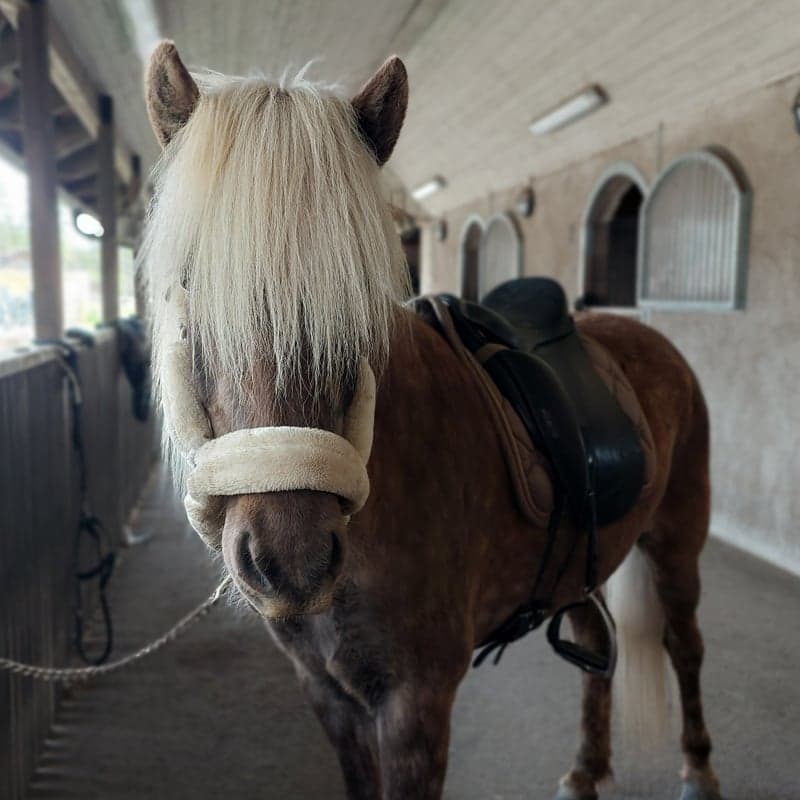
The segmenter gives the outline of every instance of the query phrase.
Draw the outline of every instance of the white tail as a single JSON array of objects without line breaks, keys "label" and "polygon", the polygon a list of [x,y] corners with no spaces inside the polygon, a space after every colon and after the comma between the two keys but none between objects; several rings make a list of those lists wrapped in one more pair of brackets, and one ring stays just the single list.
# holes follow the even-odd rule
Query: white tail
[{"label": "white tail", "polygon": [[662,607],[657,596],[650,563],[636,545],[607,583],[607,603],[617,625],[618,649],[618,661],[613,682],[613,696],[620,720],[624,742],[641,750],[662,744],[669,729],[669,683],[667,673],[666,652],[663,646],[664,618]]}]

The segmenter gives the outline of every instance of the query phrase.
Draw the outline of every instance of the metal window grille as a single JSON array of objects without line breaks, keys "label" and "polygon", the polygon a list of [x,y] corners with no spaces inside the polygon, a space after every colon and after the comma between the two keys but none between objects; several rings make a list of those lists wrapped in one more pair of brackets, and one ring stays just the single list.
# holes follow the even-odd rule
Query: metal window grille
[{"label": "metal window grille", "polygon": [[638,304],[653,308],[727,310],[742,308],[744,301],[744,285],[747,263],[751,200],[751,193],[746,181],[728,158],[710,149],[703,149],[685,155],[671,163],[659,176],[645,200],[640,220],[638,275]]}]

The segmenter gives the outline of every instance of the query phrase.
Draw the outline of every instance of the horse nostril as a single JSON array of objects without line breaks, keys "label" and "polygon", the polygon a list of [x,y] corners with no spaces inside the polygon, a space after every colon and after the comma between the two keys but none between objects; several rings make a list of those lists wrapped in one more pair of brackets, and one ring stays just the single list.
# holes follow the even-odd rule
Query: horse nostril
[{"label": "horse nostril", "polygon": [[248,530],[240,530],[233,544],[233,571],[238,581],[257,594],[262,596],[291,598],[300,604],[336,580],[341,571],[344,559],[343,544],[335,532],[320,535],[316,540],[316,546],[284,554],[282,563],[270,549]]},{"label": "horse nostril", "polygon": [[245,531],[240,534],[237,552],[237,569],[241,577],[253,588],[261,592],[271,593],[274,589],[272,581],[269,576],[269,563],[260,563],[266,561],[253,553],[253,541],[250,533]]}]

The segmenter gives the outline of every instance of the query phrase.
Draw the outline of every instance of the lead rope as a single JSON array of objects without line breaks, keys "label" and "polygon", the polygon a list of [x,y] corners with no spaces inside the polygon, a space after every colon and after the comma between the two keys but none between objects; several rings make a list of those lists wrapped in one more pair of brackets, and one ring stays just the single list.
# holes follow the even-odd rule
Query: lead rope
[{"label": "lead rope", "polygon": [[198,621],[207,615],[219,601],[230,584],[232,579],[227,575],[210,596],[201,604],[181,619],[163,635],[136,651],[120,659],[100,665],[75,668],[60,668],[32,665],[0,657],[0,669],[21,676],[49,682],[70,683],[89,680],[127,667],[163,648],[167,644],[177,639]]}]

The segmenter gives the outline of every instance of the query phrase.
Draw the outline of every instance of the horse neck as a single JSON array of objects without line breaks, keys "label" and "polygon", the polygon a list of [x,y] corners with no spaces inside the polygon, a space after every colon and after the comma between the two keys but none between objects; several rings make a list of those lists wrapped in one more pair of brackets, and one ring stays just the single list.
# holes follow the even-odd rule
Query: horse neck
[{"label": "horse neck", "polygon": [[446,518],[453,522],[461,516],[465,491],[487,497],[487,507],[509,509],[509,515],[517,515],[498,438],[486,410],[485,401],[474,378],[438,332],[417,314],[404,309],[391,344],[388,361],[379,379],[376,405],[374,445],[368,467],[373,491],[372,513],[380,518],[378,525],[395,524],[386,518],[409,504],[414,504],[414,525],[437,526],[439,519]]},{"label": "horse neck", "polygon": [[379,382],[375,425],[380,444],[389,432],[402,433],[405,444],[419,457],[421,447],[440,449],[445,442],[462,436],[465,430],[471,428],[480,412],[481,400],[472,377],[441,335],[419,315],[408,309],[403,309],[391,343],[388,360]]},{"label": "horse neck", "polygon": [[[442,334],[420,314],[404,308],[403,319],[391,343],[387,365],[379,383],[375,423],[377,458],[390,456],[385,450],[405,459],[405,468],[430,478],[435,472],[438,483],[452,491],[454,496],[443,494],[440,502],[462,504],[464,489],[488,495],[494,512],[502,502],[516,513],[516,506],[497,429],[488,405],[484,387]],[[452,480],[442,480],[446,472]]]}]

